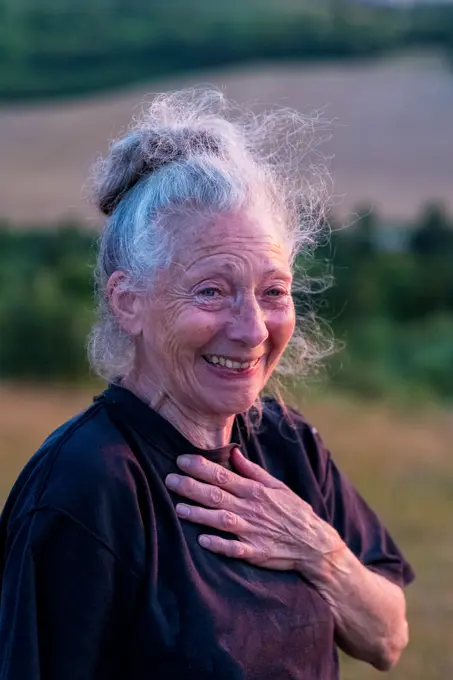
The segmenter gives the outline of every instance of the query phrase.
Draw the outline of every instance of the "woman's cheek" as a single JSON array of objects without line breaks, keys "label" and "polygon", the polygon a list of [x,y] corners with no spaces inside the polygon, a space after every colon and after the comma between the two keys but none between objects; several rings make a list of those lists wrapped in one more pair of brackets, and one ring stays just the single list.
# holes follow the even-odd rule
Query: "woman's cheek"
[{"label": "woman's cheek", "polygon": [[292,304],[281,309],[273,311],[268,320],[268,329],[271,336],[271,341],[277,352],[283,352],[291,337],[295,329],[295,314],[294,305]]},{"label": "woman's cheek", "polygon": [[196,350],[208,344],[216,333],[219,325],[216,313],[209,312],[193,307],[189,310],[186,310],[184,314],[178,319],[177,330],[179,337],[183,338],[183,343],[185,347],[191,347]]}]

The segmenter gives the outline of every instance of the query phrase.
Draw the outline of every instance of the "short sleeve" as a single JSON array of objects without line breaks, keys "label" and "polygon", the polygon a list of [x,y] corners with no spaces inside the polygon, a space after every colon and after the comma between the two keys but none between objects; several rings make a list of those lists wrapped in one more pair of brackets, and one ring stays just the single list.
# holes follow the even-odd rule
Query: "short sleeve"
[{"label": "short sleeve", "polygon": [[0,680],[111,680],[125,676],[121,674],[122,653],[127,642],[127,633],[132,614],[131,610],[136,599],[137,579],[114,554],[84,527],[65,513],[53,508],[42,508],[15,520],[10,530],[3,573],[0,606]]},{"label": "short sleeve", "polygon": [[402,554],[395,542],[376,514],[369,506],[347,477],[337,466],[316,429],[309,426],[304,438],[309,447],[311,460],[316,462],[316,475],[319,481],[328,517],[329,524],[333,525],[349,548],[364,565],[386,577],[401,587],[408,585],[415,577],[413,570]]}]

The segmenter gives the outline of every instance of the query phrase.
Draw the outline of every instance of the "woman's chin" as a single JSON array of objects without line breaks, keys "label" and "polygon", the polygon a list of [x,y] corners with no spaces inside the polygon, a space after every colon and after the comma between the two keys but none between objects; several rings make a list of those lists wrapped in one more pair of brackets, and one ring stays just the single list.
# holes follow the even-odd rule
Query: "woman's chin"
[{"label": "woman's chin", "polygon": [[236,373],[217,366],[211,366],[203,360],[198,377],[200,386],[203,391],[203,400],[210,411],[215,413],[231,415],[247,411],[256,401],[264,385],[264,362],[257,365],[254,370]]},{"label": "woman's chin", "polygon": [[206,404],[210,411],[218,414],[233,415],[247,411],[256,401],[260,393],[260,389],[253,389],[249,388],[239,392],[226,394],[206,392],[203,396]]}]

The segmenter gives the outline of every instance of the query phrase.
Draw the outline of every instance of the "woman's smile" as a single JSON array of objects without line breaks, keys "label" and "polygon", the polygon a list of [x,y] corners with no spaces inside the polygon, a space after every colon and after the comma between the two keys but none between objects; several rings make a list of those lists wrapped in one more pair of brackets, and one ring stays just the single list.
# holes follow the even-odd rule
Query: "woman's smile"
[{"label": "woman's smile", "polygon": [[233,380],[250,378],[256,375],[261,368],[261,362],[265,359],[265,355],[251,361],[241,361],[220,355],[203,355],[204,361],[208,370],[220,378]]}]

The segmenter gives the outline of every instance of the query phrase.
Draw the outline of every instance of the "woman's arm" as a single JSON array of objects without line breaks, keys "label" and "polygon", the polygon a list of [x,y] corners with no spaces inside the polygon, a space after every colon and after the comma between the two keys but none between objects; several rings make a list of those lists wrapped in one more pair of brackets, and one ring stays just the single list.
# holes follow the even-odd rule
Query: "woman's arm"
[{"label": "woman's arm", "polygon": [[[303,559],[298,566],[299,572],[312,583],[329,604],[335,619],[338,645],[348,654],[371,664],[379,670],[388,670],[395,665],[408,642],[408,626],[406,620],[406,607],[404,594],[401,588],[379,574],[372,571],[363,565],[344,543],[339,549],[324,554],[316,566]],[[321,519],[318,527],[321,532],[326,530]],[[332,530],[329,525],[327,534]]]}]

